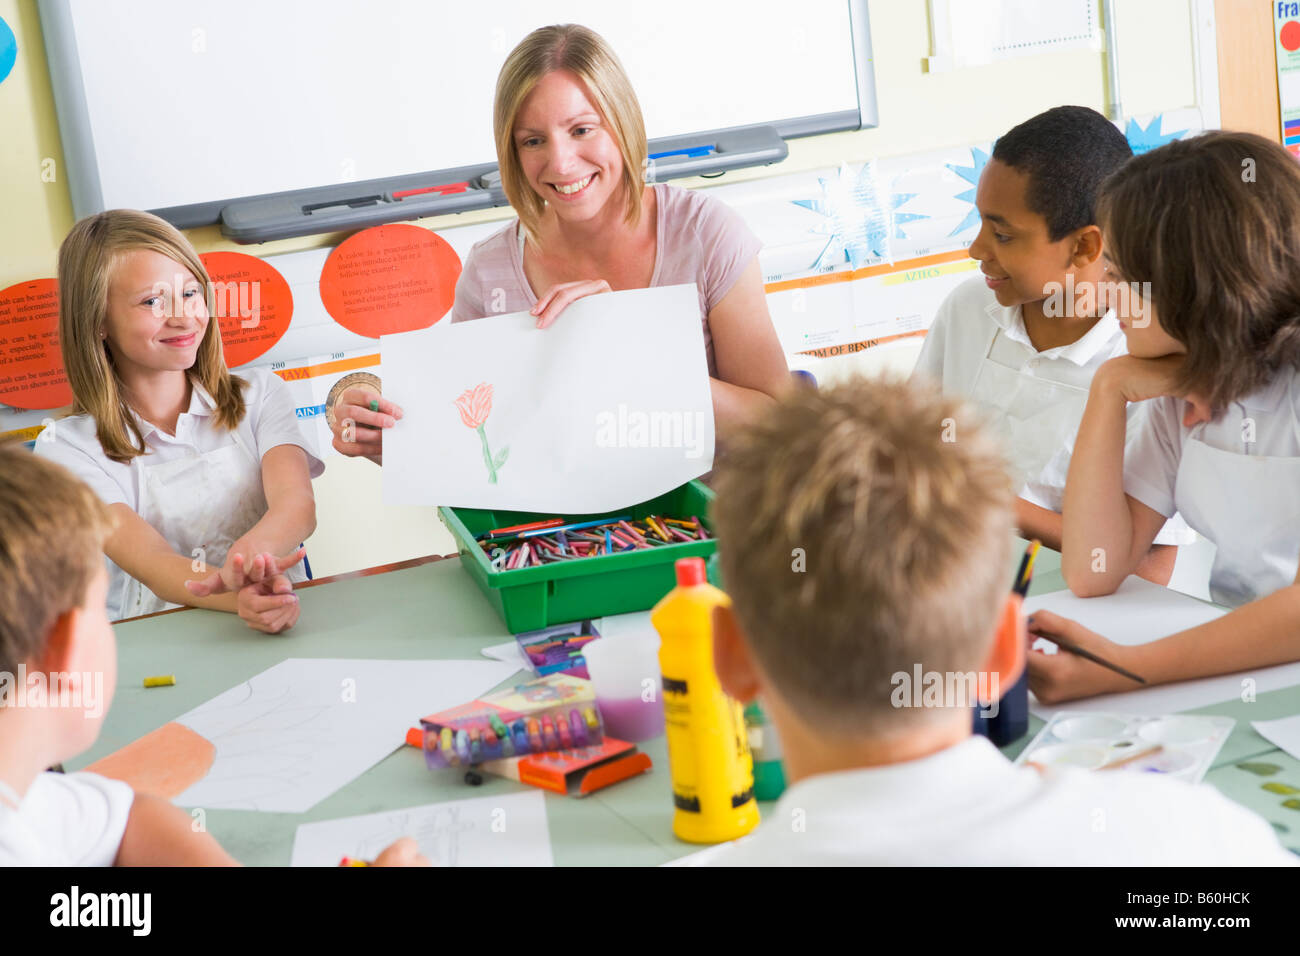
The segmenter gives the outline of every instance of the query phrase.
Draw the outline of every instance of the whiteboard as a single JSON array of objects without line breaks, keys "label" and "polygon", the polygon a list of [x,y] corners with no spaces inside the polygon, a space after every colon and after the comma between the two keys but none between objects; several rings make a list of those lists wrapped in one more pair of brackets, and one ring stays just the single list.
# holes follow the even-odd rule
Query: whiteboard
[{"label": "whiteboard", "polygon": [[159,210],[496,161],[491,125],[495,78],[508,52],[533,28],[555,22],[581,22],[605,36],[621,59],[640,100],[650,139],[769,123],[788,136],[862,126],[875,124],[875,103],[862,100],[862,38],[866,29],[866,0],[802,0],[794,16],[788,0],[662,0],[651,7],[598,0],[491,0],[477,4],[432,0],[43,0],[40,7],[77,217],[114,206]]}]

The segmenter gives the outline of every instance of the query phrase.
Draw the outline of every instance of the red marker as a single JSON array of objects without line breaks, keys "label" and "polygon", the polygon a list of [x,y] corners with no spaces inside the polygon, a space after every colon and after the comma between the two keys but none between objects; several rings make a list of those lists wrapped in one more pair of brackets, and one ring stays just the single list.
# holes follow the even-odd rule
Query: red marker
[{"label": "red marker", "polygon": [[410,197],[435,193],[442,195],[448,195],[466,192],[471,185],[466,181],[455,183],[443,184],[426,187],[395,191],[390,194],[392,200],[397,201]]}]

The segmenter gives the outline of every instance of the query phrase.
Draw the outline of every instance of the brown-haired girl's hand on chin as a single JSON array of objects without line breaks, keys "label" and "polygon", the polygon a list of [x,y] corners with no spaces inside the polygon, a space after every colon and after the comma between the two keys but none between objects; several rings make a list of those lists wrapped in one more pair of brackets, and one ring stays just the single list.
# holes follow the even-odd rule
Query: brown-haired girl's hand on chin
[{"label": "brown-haired girl's hand on chin", "polygon": [[536,327],[541,330],[549,327],[567,306],[581,297],[613,291],[606,280],[599,279],[560,283],[551,287],[537,302],[530,311],[537,318]]},{"label": "brown-haired girl's hand on chin", "polygon": [[1211,421],[1212,411],[1207,402],[1194,392],[1185,392],[1176,385],[1185,360],[1185,354],[1179,353],[1153,358],[1141,358],[1130,355],[1117,356],[1104,363],[1096,374],[1103,379],[1107,388],[1116,390],[1129,402],[1139,402],[1159,397],[1170,396],[1182,399],[1187,403],[1183,417],[1183,424],[1188,427],[1203,421]]},{"label": "brown-haired girl's hand on chin", "polygon": [[[1041,703],[1051,704],[1103,694],[1132,690],[1142,686],[1085,658],[1059,649],[1055,655],[1033,650],[1026,656],[1030,688]],[[1132,649],[1115,643],[1071,620],[1050,612],[1039,610],[1026,621],[1030,643],[1041,637],[1051,642],[1054,634],[1110,662],[1129,670],[1135,670],[1127,659]]]},{"label": "brown-haired girl's hand on chin", "polygon": [[1121,355],[1107,361],[1098,369],[1097,376],[1102,377],[1109,389],[1117,390],[1129,402],[1138,402],[1162,396],[1182,397],[1176,386],[1185,358],[1184,354],[1172,354],[1155,358],[1140,358],[1130,355]]},{"label": "brown-haired girl's hand on chin", "polygon": [[300,612],[299,598],[293,593],[292,582],[283,575],[275,575],[257,583],[252,583],[237,591],[237,611],[241,619],[252,629],[271,634],[278,634],[290,628],[297,622]]},{"label": "brown-haired girl's hand on chin", "polygon": [[[331,428],[333,435],[332,447],[347,457],[365,457],[377,464],[382,465],[382,450],[383,430],[394,426],[404,415],[403,410],[393,402],[383,398],[375,399],[373,392],[360,388],[351,388],[344,392],[335,406]],[[379,410],[375,411],[369,407],[372,400],[377,402]]]}]

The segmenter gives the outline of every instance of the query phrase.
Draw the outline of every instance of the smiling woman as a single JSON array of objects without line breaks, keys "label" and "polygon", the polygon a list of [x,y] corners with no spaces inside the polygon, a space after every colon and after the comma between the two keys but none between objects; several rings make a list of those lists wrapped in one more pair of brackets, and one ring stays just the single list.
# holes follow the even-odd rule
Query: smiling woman
[{"label": "smiling woman", "polygon": [[315,512],[310,480],[324,470],[302,438],[285,384],[267,370],[251,370],[246,379],[230,375],[224,360],[218,323],[210,320],[207,298],[211,282],[201,260],[181,233],[154,215],[128,210],[111,210],[79,221],[66,238],[59,252],[60,342],[74,401],[74,415],[48,425],[36,443],[36,453],[63,464],[96,492],[116,518],[116,527],[103,546],[111,563],[107,605],[111,620],[147,613],[182,603],[236,612],[253,628],[275,633],[293,625],[299,613],[292,582],[305,580],[299,545],[315,528]]},{"label": "smiling woman", "polygon": [[[758,259],[759,241],[732,209],[698,191],[646,183],[647,139],[638,100],[617,57],[601,37],[585,27],[571,24],[543,27],[528,35],[508,56],[497,81],[494,111],[494,131],[503,188],[519,217],[471,249],[458,282],[451,322],[526,311],[536,316],[538,329],[550,327],[576,298],[610,291],[693,283],[697,285],[715,421],[721,440],[737,425],[769,406],[791,383],[789,371],[767,307]],[[393,425],[401,410],[386,400],[375,413],[359,403],[341,406],[339,419],[377,427],[348,430],[336,425],[334,448],[382,462],[382,430]]]}]

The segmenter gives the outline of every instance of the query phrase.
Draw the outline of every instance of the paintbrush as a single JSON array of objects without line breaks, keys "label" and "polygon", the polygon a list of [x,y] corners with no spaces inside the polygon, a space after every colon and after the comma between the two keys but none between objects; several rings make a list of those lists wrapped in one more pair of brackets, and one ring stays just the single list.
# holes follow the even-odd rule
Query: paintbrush
[{"label": "paintbrush", "polygon": [[1100,770],[1108,770],[1124,766],[1130,764],[1143,758],[1148,757],[1163,751],[1163,745],[1156,745],[1147,749],[1126,756],[1120,759],[1105,764],[1097,769]]},{"label": "paintbrush", "polygon": [[1144,685],[1147,683],[1145,679],[1063,638],[1053,635],[1039,634],[1038,636],[1057,645],[1060,650],[1069,652],[1111,670],[1120,675]]}]

